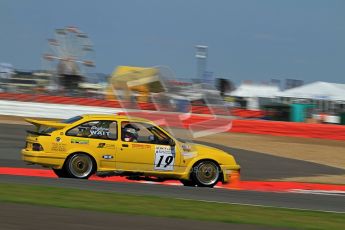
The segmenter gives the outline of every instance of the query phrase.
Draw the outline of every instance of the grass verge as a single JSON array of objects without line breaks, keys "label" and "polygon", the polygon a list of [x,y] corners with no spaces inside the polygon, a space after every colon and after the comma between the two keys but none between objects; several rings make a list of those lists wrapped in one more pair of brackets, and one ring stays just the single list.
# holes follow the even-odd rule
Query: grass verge
[{"label": "grass verge", "polygon": [[313,211],[302,211],[279,208],[268,208],[214,203],[148,196],[139,196],[105,192],[99,192],[65,188],[12,184],[0,184],[0,202],[9,202],[30,204],[89,210],[129,214],[180,218],[198,220],[263,225],[267,226],[284,227],[302,229],[344,229],[345,223],[345,214],[328,213]]}]

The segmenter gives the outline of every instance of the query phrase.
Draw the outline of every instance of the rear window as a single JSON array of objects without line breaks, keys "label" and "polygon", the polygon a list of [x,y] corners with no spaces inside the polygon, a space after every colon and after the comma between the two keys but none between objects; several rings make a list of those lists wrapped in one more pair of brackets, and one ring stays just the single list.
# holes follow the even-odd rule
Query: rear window
[{"label": "rear window", "polygon": [[71,124],[82,119],[82,116],[76,116],[71,118],[70,118],[62,121],[61,123]]},{"label": "rear window", "polygon": [[[41,126],[38,132],[41,134],[49,134],[54,131],[56,130],[56,128],[44,126]],[[71,124],[78,121],[82,119],[82,116],[77,116],[61,121],[61,123],[70,124]]]},{"label": "rear window", "polygon": [[49,134],[54,131],[56,130],[56,128],[44,126],[40,126],[40,129],[39,127],[38,133],[43,134]]}]

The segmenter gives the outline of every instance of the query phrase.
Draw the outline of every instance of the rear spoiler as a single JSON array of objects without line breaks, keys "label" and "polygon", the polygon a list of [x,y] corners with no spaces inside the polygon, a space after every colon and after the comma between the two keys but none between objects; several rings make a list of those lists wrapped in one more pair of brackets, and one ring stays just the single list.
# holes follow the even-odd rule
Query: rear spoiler
[{"label": "rear spoiler", "polygon": [[25,119],[26,122],[27,120],[27,122],[32,124],[36,126],[38,130],[40,127],[41,126],[45,126],[54,128],[59,129],[61,129],[67,126],[68,124],[56,122],[55,121],[39,120],[29,119]]}]

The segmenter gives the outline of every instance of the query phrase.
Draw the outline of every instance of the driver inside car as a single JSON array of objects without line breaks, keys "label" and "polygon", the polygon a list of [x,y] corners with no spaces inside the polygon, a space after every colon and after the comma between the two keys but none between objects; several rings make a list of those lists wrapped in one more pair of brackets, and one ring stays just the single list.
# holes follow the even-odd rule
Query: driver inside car
[{"label": "driver inside car", "polygon": [[127,124],[123,129],[122,133],[123,135],[123,140],[127,142],[138,142],[138,135],[139,137],[137,130],[138,132],[138,128],[137,128],[130,124]]}]

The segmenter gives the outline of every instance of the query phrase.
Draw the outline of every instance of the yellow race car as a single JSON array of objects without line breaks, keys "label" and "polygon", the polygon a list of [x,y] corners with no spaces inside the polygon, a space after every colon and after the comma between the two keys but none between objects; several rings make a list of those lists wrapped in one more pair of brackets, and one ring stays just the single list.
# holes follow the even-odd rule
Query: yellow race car
[{"label": "yellow race car", "polygon": [[26,162],[52,168],[56,175],[60,177],[78,178],[83,179],[88,178],[95,173],[100,176],[111,176],[115,175],[154,180],[179,179],[185,186],[193,186],[212,187],[219,181],[227,183],[232,172],[238,173],[240,169],[233,156],[221,150],[203,145],[179,141],[166,131],[149,120],[119,115],[83,115],[60,121],[53,121],[25,119],[37,127],[35,131],[27,131],[26,146],[22,151],[22,159]]}]

